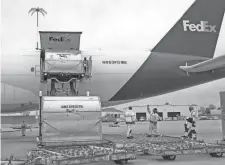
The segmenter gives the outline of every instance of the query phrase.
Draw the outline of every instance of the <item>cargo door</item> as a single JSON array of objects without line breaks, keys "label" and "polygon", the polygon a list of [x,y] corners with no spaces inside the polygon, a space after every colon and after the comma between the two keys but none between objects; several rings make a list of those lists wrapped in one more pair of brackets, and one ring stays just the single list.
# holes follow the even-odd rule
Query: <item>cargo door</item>
[{"label": "cargo door", "polygon": [[68,73],[83,73],[82,60],[80,48],[80,37],[82,33],[83,32],[64,32],[44,31],[40,31],[40,33],[41,49],[45,51],[45,61],[44,72],[53,73],[57,73],[61,72]]}]

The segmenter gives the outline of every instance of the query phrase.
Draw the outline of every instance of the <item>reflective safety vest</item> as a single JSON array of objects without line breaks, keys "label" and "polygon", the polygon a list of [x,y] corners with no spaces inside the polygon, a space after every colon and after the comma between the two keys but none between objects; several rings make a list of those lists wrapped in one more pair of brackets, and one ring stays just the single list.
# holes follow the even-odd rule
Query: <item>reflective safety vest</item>
[{"label": "reflective safety vest", "polygon": [[158,121],[159,117],[157,113],[154,113],[150,114],[150,122],[152,122],[156,123]]},{"label": "reflective safety vest", "polygon": [[186,118],[186,123],[189,122],[190,123],[194,123],[196,120],[197,115],[196,117],[196,111],[192,110],[189,117]]},{"label": "reflective safety vest", "polygon": [[197,116],[196,115],[196,111],[194,110],[192,110],[190,116],[194,121],[195,121],[195,120]]},{"label": "reflective safety vest", "polygon": [[84,62],[83,60],[83,65],[86,66],[88,66],[88,61],[86,59]]},{"label": "reflective safety vest", "polygon": [[22,123],[21,126],[22,129],[26,129],[27,128],[27,124],[26,123]]},{"label": "reflective safety vest", "polygon": [[191,112],[191,117],[196,117],[196,113],[193,109]]},{"label": "reflective safety vest", "polygon": [[130,123],[134,122],[135,120],[135,113],[132,111],[130,110],[126,112],[125,115],[125,122]]}]

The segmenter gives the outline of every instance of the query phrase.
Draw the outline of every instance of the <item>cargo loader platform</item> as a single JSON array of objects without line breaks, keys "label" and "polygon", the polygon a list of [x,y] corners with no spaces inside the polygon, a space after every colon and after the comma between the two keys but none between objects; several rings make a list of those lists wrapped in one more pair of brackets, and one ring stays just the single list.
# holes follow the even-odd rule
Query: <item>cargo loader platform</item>
[{"label": "cargo loader platform", "polygon": [[25,162],[25,164],[41,164],[46,165],[55,164],[59,165],[78,164],[84,164],[97,162],[104,161],[114,161],[117,165],[118,163],[120,164],[124,162],[128,162],[128,160],[132,160],[136,158],[133,152],[126,151],[125,149],[115,149],[113,145],[109,145],[106,147],[101,146],[102,141],[96,142],[91,144],[90,141],[85,144],[85,142],[81,142],[80,144],[76,141],[77,144],[65,144],[61,143],[55,144],[51,143],[50,145],[44,146],[32,150],[27,153],[27,158]]},{"label": "cargo loader platform", "polygon": [[14,164],[33,165],[65,165],[86,164],[100,162],[114,161],[117,164],[122,164],[123,162],[127,162],[126,163],[130,160],[132,160],[136,159],[136,157],[133,152],[129,152],[123,149],[116,149],[112,146],[102,147],[94,144],[90,145],[85,145],[83,141],[83,143],[79,145],[69,145],[65,146],[61,145],[57,146],[39,147],[28,151],[24,160],[4,160],[3,159],[2,164],[7,164],[10,162],[14,165]]},{"label": "cargo loader platform", "polygon": [[129,160],[137,159],[135,153],[122,148],[118,149],[110,142],[102,139],[101,108],[100,100],[99,97],[93,96],[46,96],[42,96],[40,91],[40,96],[41,107],[39,113],[39,135],[36,140],[37,144],[37,148],[29,150],[26,155],[25,164],[40,165],[54,165],[85,164],[103,161],[113,161],[117,164],[120,164]]},{"label": "cargo loader platform", "polygon": [[115,148],[123,148],[127,150],[127,151],[134,152],[137,154],[143,154],[151,156],[162,156],[163,159],[168,160],[175,160],[176,156],[179,155],[183,155],[204,154],[208,154],[213,157],[222,157],[224,152],[225,152],[225,145],[222,143],[206,143],[203,141],[195,141],[188,139],[183,139],[180,137],[175,137],[163,135],[160,135],[156,137],[147,137],[147,134],[142,134],[136,135],[135,134],[133,139],[126,139],[126,137],[118,134],[119,135],[103,135],[103,138],[108,140],[115,145]]}]

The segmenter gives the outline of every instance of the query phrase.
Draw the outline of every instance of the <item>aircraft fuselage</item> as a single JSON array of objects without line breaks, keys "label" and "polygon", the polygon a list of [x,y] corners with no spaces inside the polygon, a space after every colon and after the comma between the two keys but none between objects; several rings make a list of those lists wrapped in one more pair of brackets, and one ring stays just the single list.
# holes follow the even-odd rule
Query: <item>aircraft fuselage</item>
[{"label": "aircraft fuselage", "polygon": [[[125,51],[115,54],[111,51],[109,52],[102,52],[103,55],[99,56],[92,56],[92,78],[81,83],[79,87],[79,95],[85,95],[87,90],[90,90],[92,95],[99,96],[103,103],[110,101],[113,103],[117,103],[123,101],[150,97],[174,91],[189,87],[214,80],[222,78],[225,76],[225,70],[216,70],[213,72],[208,72],[193,74],[187,74],[178,67],[186,64],[191,65],[208,59],[203,57],[180,55],[175,54],[157,53],[152,52],[149,56],[149,53],[144,51],[140,52],[131,51],[127,52]],[[35,76],[34,72],[30,72],[30,68],[38,64],[38,54],[36,60],[25,57],[21,60],[21,65],[17,59],[17,66],[21,66],[26,59],[29,65],[23,67],[17,68],[14,75],[8,76],[3,73],[2,80],[7,83],[24,89],[28,89],[38,96],[40,84],[40,78],[38,74]]]}]

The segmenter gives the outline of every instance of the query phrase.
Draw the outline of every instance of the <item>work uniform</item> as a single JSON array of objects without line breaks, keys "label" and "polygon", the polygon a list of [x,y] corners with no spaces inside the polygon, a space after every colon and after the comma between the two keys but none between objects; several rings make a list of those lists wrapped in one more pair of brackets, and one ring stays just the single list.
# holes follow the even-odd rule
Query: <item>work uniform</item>
[{"label": "work uniform", "polygon": [[196,138],[196,112],[192,107],[190,110],[190,116],[186,118],[184,126],[185,126],[185,135],[183,136],[191,138],[194,140],[196,140],[197,136]]},{"label": "work uniform", "polygon": [[14,165],[12,163],[13,157],[14,156],[10,156],[9,160],[8,165]]},{"label": "work uniform", "polygon": [[149,124],[149,135],[152,135],[157,134],[157,123],[159,119],[159,116],[156,109],[155,112],[151,113],[150,110],[148,110],[150,115]]},{"label": "work uniform", "polygon": [[25,136],[26,134],[27,123],[23,122],[21,125],[21,130],[22,136]]},{"label": "work uniform", "polygon": [[129,110],[125,112],[125,121],[127,125],[127,138],[132,137],[131,135],[132,131],[133,124],[135,124],[135,114],[130,108]]}]

